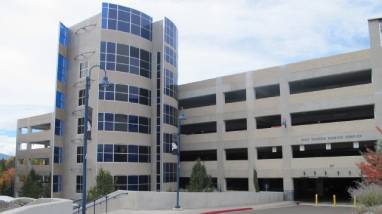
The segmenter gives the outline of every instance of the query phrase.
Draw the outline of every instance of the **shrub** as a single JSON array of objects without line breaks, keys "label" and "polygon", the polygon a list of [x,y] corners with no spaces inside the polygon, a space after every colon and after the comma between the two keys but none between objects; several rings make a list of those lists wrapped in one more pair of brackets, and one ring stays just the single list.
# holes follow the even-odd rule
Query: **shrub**
[{"label": "shrub", "polygon": [[358,165],[364,176],[365,174],[365,180],[369,183],[375,183],[381,185],[382,185],[382,140],[378,141],[375,147],[375,151],[373,151],[369,149],[363,154],[364,158],[366,161],[359,164]]},{"label": "shrub", "polygon": [[95,200],[102,196],[106,195],[114,191],[113,180],[113,178],[109,172],[101,168],[98,173],[97,177],[96,178],[96,185],[89,190],[88,192],[87,201],[90,201]]},{"label": "shrub", "polygon": [[349,188],[348,192],[354,197],[355,195],[358,204],[362,207],[367,207],[367,208],[376,206],[381,205],[382,205],[382,186],[376,184],[368,183],[370,184],[364,183],[359,183],[356,188]]},{"label": "shrub", "polygon": [[201,162],[199,158],[193,167],[190,180],[190,183],[187,189],[188,189],[189,192],[212,192],[213,190],[213,186],[211,178],[207,173],[205,167]]}]

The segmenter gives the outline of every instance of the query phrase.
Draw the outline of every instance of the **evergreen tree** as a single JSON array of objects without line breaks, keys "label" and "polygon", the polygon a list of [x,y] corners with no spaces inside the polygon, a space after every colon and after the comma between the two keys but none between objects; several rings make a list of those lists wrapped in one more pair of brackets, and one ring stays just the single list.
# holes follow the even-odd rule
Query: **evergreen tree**
[{"label": "evergreen tree", "polygon": [[190,183],[187,189],[191,192],[210,192],[213,190],[213,186],[211,178],[207,173],[205,167],[201,162],[199,158],[193,167],[190,180]]},{"label": "evergreen tree", "polygon": [[2,172],[6,170],[6,166],[5,161],[6,160],[2,159],[0,161],[0,172]]},{"label": "evergreen tree", "polygon": [[40,181],[40,177],[36,174],[34,170],[32,169],[26,179],[20,193],[23,197],[39,198],[44,196],[44,192],[43,187]]},{"label": "evergreen tree", "polygon": [[96,186],[92,187],[88,192],[88,198],[87,196],[88,201],[91,201],[96,199],[100,197],[108,194],[114,191],[114,189],[113,178],[109,172],[101,168],[99,172],[98,173],[96,180]]}]

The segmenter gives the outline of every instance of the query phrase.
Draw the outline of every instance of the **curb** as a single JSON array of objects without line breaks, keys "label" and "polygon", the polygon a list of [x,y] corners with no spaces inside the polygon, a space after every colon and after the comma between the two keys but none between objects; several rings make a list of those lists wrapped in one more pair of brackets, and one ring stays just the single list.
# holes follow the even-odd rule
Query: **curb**
[{"label": "curb", "polygon": [[249,207],[247,208],[241,208],[233,209],[229,209],[214,211],[203,212],[200,214],[217,214],[228,213],[232,212],[247,211],[251,211],[254,209]]}]

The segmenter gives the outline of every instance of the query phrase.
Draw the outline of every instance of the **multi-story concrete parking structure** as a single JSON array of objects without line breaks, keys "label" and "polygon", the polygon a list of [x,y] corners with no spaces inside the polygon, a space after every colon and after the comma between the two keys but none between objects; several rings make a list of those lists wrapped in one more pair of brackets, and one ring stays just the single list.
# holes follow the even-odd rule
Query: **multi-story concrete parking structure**
[{"label": "multi-story concrete parking structure", "polygon": [[53,155],[52,147],[53,143],[53,134],[52,129],[54,120],[53,119],[53,113],[41,115],[18,120],[17,125],[16,163],[17,175],[15,183],[15,190],[20,191],[30,170],[34,169],[36,173],[41,176],[41,181],[47,190],[49,190],[48,184],[50,186],[51,174],[53,167],[53,162],[62,162],[62,154]]},{"label": "multi-story concrete parking structure", "polygon": [[[50,141],[43,149],[46,158],[49,172],[41,175],[51,175],[52,197],[79,198],[82,190],[82,172],[84,120],[84,77],[93,65],[100,65],[101,69],[93,69],[89,103],[91,117],[88,146],[88,187],[94,186],[98,169],[104,168],[113,175],[116,189],[147,191],[175,191],[176,171],[176,157],[171,152],[171,143],[175,140],[178,126],[178,105],[182,110],[186,118],[181,125],[181,186],[186,187],[193,165],[198,158],[204,163],[217,189],[221,191],[255,191],[256,181],[262,191],[283,191],[287,199],[312,198],[315,193],[328,197],[332,193],[346,197],[346,188],[363,177],[355,164],[363,160],[360,152],[373,147],[381,135],[377,128],[382,126],[382,52],[381,19],[369,19],[370,48],[365,50],[206,80],[177,86],[177,28],[168,18],[153,23],[151,17],[134,9],[112,4],[103,4],[101,13],[69,28],[61,24],[58,55],[56,99],[55,110],[46,121],[32,123],[33,118],[21,119],[18,124],[17,169],[18,188],[22,185],[22,176],[30,169],[21,164],[27,156],[32,158],[33,153],[41,153],[32,149],[25,151],[21,144],[36,142],[32,139],[34,133],[24,135],[21,129],[43,124],[42,128],[51,130],[42,141]],[[103,75],[104,68],[111,83],[106,88],[99,85]]]},{"label": "multi-story concrete parking structure", "polygon": [[362,177],[361,173],[356,164],[362,161],[361,152],[368,148],[373,149],[376,141],[382,138],[382,134],[378,130],[382,125],[382,39],[381,35],[382,25],[381,19],[373,19],[369,21],[370,41],[370,49],[344,54],[227,76],[186,84],[179,87],[179,104],[187,118],[181,128],[182,135],[181,146],[181,173],[183,186],[188,182],[194,160],[198,158],[204,161],[208,171],[217,184],[218,189],[225,191],[234,190],[254,191],[256,179],[262,191],[284,191],[286,198],[312,199],[316,193],[327,198],[336,193],[338,198],[347,198],[347,188]]}]

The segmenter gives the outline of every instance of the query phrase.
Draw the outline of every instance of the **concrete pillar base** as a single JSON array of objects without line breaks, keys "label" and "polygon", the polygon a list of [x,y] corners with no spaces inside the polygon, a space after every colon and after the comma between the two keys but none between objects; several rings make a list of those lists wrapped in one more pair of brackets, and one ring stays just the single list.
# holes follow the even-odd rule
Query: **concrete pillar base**
[{"label": "concrete pillar base", "polygon": [[292,190],[284,190],[284,200],[287,201],[294,201],[294,191]]}]

